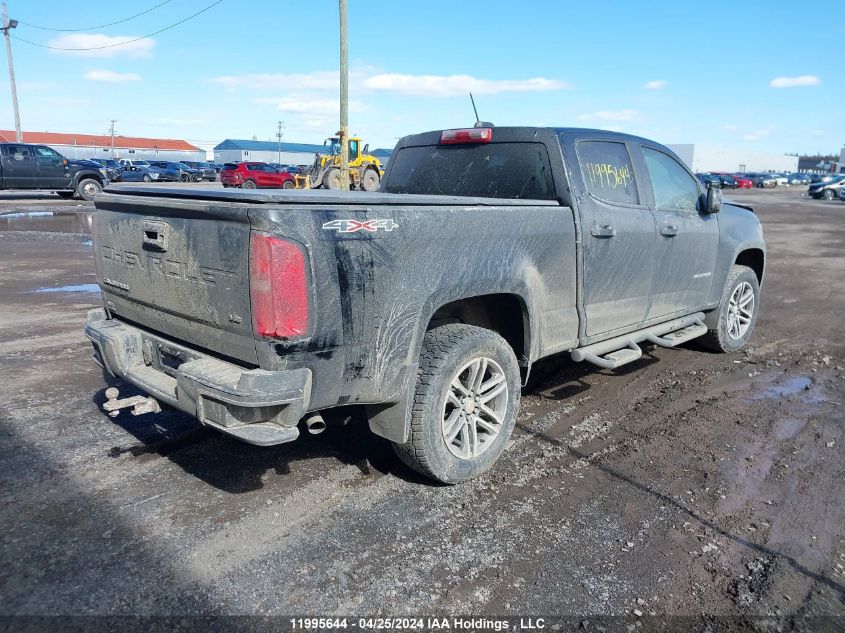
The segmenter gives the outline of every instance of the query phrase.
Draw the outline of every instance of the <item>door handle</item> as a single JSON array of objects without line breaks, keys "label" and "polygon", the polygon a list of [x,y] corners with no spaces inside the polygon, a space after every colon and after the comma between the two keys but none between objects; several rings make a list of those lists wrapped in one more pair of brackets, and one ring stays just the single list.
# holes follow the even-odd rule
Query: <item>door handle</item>
[{"label": "door handle", "polygon": [[593,225],[590,232],[592,236],[599,238],[606,238],[613,237],[617,234],[615,228],[611,225]]},{"label": "door handle", "polygon": [[678,227],[673,225],[667,225],[660,229],[660,234],[664,236],[671,237],[677,236],[679,232]]},{"label": "door handle", "polygon": [[150,221],[145,221],[143,224],[143,239],[142,248],[163,252],[167,252],[167,224],[162,222]]}]

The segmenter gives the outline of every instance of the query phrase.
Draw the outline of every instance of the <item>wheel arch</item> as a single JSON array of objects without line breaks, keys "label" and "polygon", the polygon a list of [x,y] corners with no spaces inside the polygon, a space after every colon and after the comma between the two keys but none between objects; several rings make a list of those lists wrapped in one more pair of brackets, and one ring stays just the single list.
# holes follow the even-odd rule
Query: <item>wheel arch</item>
[{"label": "wheel arch", "polygon": [[734,263],[738,265],[746,266],[754,271],[758,279],[758,283],[762,286],[765,269],[765,252],[759,248],[745,248],[737,253]]}]

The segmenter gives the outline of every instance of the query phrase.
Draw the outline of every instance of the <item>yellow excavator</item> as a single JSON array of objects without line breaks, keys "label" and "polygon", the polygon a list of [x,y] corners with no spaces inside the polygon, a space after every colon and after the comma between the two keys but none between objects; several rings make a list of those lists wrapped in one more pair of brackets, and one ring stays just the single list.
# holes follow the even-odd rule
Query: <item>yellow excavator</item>
[{"label": "yellow excavator", "polygon": [[[327,153],[317,153],[314,162],[309,169],[302,174],[295,175],[297,188],[306,189],[314,189],[323,188],[337,190],[341,188],[340,166],[341,162],[340,149],[340,136],[335,136],[325,140],[324,145],[327,149]],[[349,137],[347,141],[349,149],[350,190],[378,191],[384,168],[378,158],[367,153],[370,146],[366,145],[361,149],[361,138],[355,137]]]}]

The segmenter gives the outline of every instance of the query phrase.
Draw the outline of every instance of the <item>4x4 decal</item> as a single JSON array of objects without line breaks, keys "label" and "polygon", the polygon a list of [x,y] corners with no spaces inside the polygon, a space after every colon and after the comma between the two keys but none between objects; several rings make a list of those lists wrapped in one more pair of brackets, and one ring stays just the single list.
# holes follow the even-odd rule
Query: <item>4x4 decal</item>
[{"label": "4x4 decal", "polygon": [[391,219],[376,219],[363,221],[359,221],[350,219],[339,219],[326,222],[321,226],[325,230],[335,230],[341,233],[354,233],[360,231],[375,232],[382,229],[388,232],[392,231],[400,226]]}]

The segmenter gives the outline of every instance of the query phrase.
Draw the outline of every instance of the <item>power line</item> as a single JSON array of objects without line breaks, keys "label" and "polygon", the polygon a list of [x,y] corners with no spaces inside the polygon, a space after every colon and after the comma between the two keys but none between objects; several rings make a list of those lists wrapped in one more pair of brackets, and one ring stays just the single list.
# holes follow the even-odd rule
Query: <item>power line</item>
[{"label": "power line", "polygon": [[86,51],[106,49],[122,46],[145,39],[169,30],[190,20],[209,10],[215,6],[223,2],[225,0],[217,0],[217,1],[197,12],[173,24],[152,33],[115,44],[100,46],[80,48],[57,47],[34,42],[15,36],[10,36],[17,40],[28,44],[47,49],[66,51]]},{"label": "power line", "polygon": [[146,14],[172,1],[173,0],[166,0],[142,12],[120,20],[106,24],[85,28],[69,29],[53,28],[36,25],[20,20],[19,23],[40,30],[60,32],[78,32],[95,30],[112,26],[126,22]]}]

